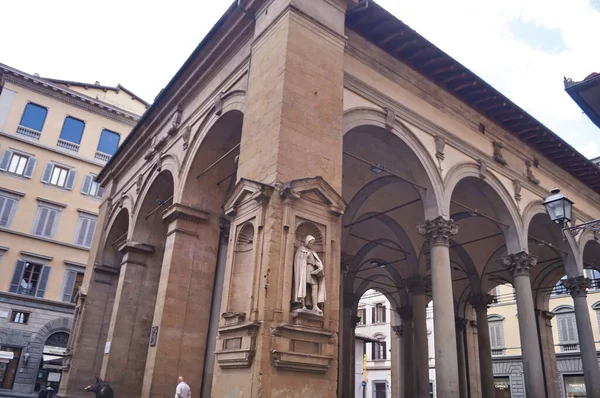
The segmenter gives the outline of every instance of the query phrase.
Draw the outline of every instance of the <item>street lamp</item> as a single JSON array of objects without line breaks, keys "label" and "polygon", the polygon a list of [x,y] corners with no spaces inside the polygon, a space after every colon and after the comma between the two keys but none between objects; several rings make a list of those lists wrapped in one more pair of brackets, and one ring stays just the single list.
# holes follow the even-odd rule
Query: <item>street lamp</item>
[{"label": "street lamp", "polygon": [[574,202],[573,202],[560,192],[560,190],[555,188],[551,192],[549,196],[544,200],[543,204],[551,220],[560,226],[563,231],[569,231],[574,237],[582,230],[591,230],[600,232],[600,219],[591,221],[578,225],[574,225],[569,227],[565,227],[572,219],[572,210]]}]

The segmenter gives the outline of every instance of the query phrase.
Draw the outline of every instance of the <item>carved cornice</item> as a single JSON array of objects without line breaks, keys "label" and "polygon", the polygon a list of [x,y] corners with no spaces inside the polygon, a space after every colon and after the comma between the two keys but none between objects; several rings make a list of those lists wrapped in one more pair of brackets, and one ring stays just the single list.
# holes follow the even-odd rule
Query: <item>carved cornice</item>
[{"label": "carved cornice", "polygon": [[418,226],[418,232],[423,235],[430,245],[449,245],[449,241],[458,233],[458,225],[451,219],[447,220],[440,216],[433,220],[427,220],[425,223]]},{"label": "carved cornice", "polygon": [[143,243],[132,241],[125,241],[120,247],[119,245],[118,251],[124,254],[130,253],[141,254],[145,255],[150,254],[154,252],[155,248],[154,246]]},{"label": "carved cornice", "polygon": [[587,294],[587,289],[591,288],[591,283],[590,279],[584,276],[579,276],[572,278],[568,278],[562,282],[563,286],[568,289],[569,292],[573,298],[577,297],[586,296]]},{"label": "carved cornice", "polygon": [[104,103],[99,102],[90,97],[85,96],[74,91],[46,82],[37,82],[26,76],[17,74],[5,69],[1,69],[8,73],[2,74],[6,80],[12,83],[29,89],[47,96],[102,116],[115,121],[132,126],[139,120],[140,116],[132,114],[128,112]]},{"label": "carved cornice", "polygon": [[343,215],[347,205],[343,198],[321,177],[314,177],[308,178],[294,180],[281,184],[276,184],[275,187],[283,199],[289,199],[293,200],[300,199],[302,194],[311,192],[316,194],[322,203],[322,204],[327,206],[330,213],[339,216]]},{"label": "carved cornice", "polygon": [[242,178],[236,185],[233,191],[224,204],[224,213],[227,218],[232,219],[236,216],[240,206],[253,200],[260,202],[264,200],[268,200],[271,196],[274,190],[272,186],[254,181]]},{"label": "carved cornice", "polygon": [[528,253],[524,251],[515,254],[511,254],[508,256],[501,259],[502,264],[512,273],[513,277],[518,276],[529,276],[533,267],[537,264],[537,256]]},{"label": "carved cornice", "polygon": [[427,290],[429,286],[429,281],[425,277],[419,276],[413,276],[408,278],[406,282],[406,286],[409,290],[412,295],[426,294]]},{"label": "carved cornice", "polygon": [[488,294],[474,294],[470,296],[468,300],[471,305],[477,310],[478,309],[487,309],[493,302],[493,296]]},{"label": "carved cornice", "polygon": [[197,223],[201,223],[209,221],[209,213],[203,210],[198,209],[184,205],[180,203],[174,203],[165,210],[162,214],[162,218],[164,223],[170,223],[176,220],[183,220],[192,222]]}]

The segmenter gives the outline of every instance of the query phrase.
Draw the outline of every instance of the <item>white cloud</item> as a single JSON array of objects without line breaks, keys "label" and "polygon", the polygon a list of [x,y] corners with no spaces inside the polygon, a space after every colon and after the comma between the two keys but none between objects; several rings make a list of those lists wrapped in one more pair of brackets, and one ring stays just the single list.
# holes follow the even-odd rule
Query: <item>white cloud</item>
[{"label": "white cloud", "polygon": [[[567,3],[561,0],[513,0],[495,1],[465,0],[458,2],[443,0],[400,1],[396,0],[377,0],[380,4],[436,45],[487,81],[588,156],[598,156],[600,149],[592,144],[600,132],[587,118],[565,92],[562,83],[563,75],[579,81],[593,71],[600,72],[600,54],[596,41],[600,34],[600,12],[594,10],[588,0],[572,0]],[[100,3],[83,2],[75,0],[32,0],[6,2],[3,6],[3,38],[0,42],[0,61],[30,73],[71,80],[94,81],[114,85],[119,82],[149,101],[154,99],[232,2],[228,0],[210,2],[178,0],[154,3],[140,0],[106,0]],[[548,54],[531,48],[516,38],[509,28],[509,22],[515,20],[560,30],[567,50],[557,54]]]}]

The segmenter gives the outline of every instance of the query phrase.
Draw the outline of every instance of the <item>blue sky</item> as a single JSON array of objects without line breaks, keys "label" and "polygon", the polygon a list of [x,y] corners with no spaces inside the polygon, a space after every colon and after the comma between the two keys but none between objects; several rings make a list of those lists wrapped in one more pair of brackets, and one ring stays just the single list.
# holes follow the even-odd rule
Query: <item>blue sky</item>
[{"label": "blue sky", "polygon": [[[593,125],[564,91],[563,76],[579,81],[592,72],[600,72],[600,53],[597,39],[600,35],[600,0],[511,0],[495,1],[465,0],[458,2],[439,0],[378,0],[377,2],[429,40],[477,74],[562,137],[587,157],[600,156],[600,130]],[[107,0],[94,4],[77,0],[31,0],[6,2],[3,7],[2,29],[5,38],[0,41],[0,62],[28,72],[56,78],[94,82],[110,85],[122,84],[150,102],[167,83],[230,4],[229,0],[207,1],[172,0],[149,7],[150,2],[138,0]]]}]

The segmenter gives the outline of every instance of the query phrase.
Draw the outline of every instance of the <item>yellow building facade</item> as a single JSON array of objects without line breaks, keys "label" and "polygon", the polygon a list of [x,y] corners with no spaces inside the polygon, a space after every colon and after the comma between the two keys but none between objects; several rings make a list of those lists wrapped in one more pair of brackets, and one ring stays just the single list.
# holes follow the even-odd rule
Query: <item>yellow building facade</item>
[{"label": "yellow building facade", "polygon": [[97,222],[98,209],[103,191],[93,179],[114,153],[148,105],[123,87],[113,87],[40,78],[0,64],[0,393],[6,390],[22,393],[32,393],[46,386],[57,387],[61,376],[61,360],[64,355],[75,308],[75,300],[81,284]]}]

